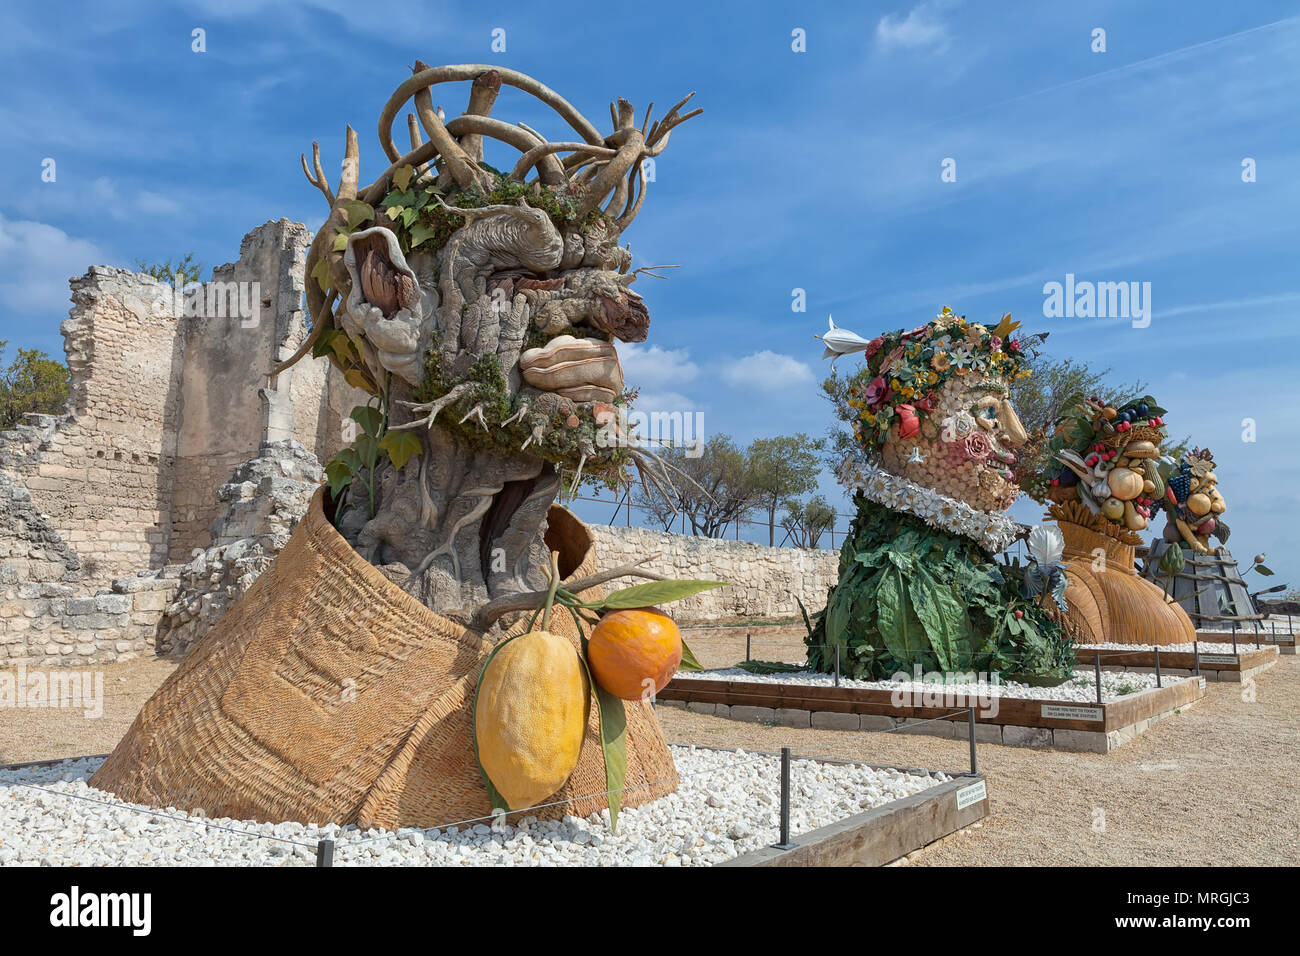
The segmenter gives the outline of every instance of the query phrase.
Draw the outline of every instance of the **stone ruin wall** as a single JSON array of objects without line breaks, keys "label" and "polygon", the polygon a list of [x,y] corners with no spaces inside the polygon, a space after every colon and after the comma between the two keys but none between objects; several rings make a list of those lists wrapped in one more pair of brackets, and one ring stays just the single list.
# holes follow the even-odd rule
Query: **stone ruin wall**
[{"label": "stone ruin wall", "polygon": [[728,581],[729,587],[713,589],[673,602],[670,609],[675,619],[688,624],[729,619],[761,619],[799,617],[798,598],[811,615],[825,606],[828,589],[838,580],[838,551],[822,549],[775,548],[742,541],[681,535],[646,528],[589,525],[599,565],[603,568],[615,567],[654,554],[658,556],[645,564],[645,569],[672,577]]},{"label": "stone ruin wall", "polygon": [[163,286],[148,277],[106,267],[95,267],[72,281],[73,309],[61,327],[72,381],[67,417],[37,416],[0,450],[0,466],[30,493],[32,503],[80,559],[81,580],[108,583],[113,577],[165,561],[169,549],[171,468],[175,452],[175,376],[180,356],[175,313],[157,305]]},{"label": "stone ruin wall", "polygon": [[73,664],[98,663],[153,651],[163,614],[181,589],[181,563],[212,543],[212,525],[230,506],[219,494],[238,466],[256,457],[268,431],[278,429],[282,441],[299,440],[304,454],[331,457],[342,445],[343,422],[359,395],[323,362],[303,362],[270,385],[273,366],[293,352],[306,334],[300,274],[311,235],[305,226],[283,219],[260,226],[243,239],[239,261],[214,269],[214,281],[258,282],[260,295],[257,320],[211,315],[177,302],[172,287],[141,274],[99,265],[71,281],[73,306],[61,327],[71,380],[67,415],[32,415],[18,428],[0,434],[0,659]]},{"label": "stone ruin wall", "polygon": [[[176,303],[171,287],[139,274],[97,265],[71,282],[74,303],[62,330],[72,379],[68,415],[33,415],[17,429],[0,434],[0,660],[37,666],[101,664],[157,652],[181,654],[217,620],[272,560],[306,509],[325,463],[345,444],[343,425],[352,407],[366,400],[323,361],[302,361],[272,382],[273,365],[291,355],[308,332],[302,305],[302,269],[311,235],[303,225],[283,219],[262,225],[244,238],[237,262],[214,269],[214,281],[259,283],[258,320],[199,314]],[[608,568],[658,552],[648,568],[675,576],[725,580],[733,586],[696,595],[673,606],[683,622],[797,616],[796,596],[818,610],[837,575],[837,554],[674,535],[652,529],[593,526],[600,565]]]}]

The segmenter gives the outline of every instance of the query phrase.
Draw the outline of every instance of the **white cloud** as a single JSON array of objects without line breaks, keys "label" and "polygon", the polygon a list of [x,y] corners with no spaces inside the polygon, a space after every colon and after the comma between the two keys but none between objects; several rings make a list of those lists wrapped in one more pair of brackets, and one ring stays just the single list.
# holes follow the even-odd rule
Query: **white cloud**
[{"label": "white cloud", "polygon": [[724,381],[737,388],[756,390],[784,388],[813,381],[813,373],[808,365],[790,356],[767,350],[763,350],[734,361],[723,369],[721,374]]},{"label": "white cloud", "polygon": [[0,306],[19,312],[65,311],[70,303],[69,277],[82,275],[90,265],[105,262],[107,257],[93,242],[72,237],[58,228],[44,223],[24,220],[8,220],[0,213]]},{"label": "white cloud", "polygon": [[677,392],[668,391],[664,392],[640,392],[633,406],[634,411],[648,414],[657,413],[670,413],[677,412],[693,414],[704,410],[705,405],[699,401]]},{"label": "white cloud", "polygon": [[947,4],[924,0],[902,18],[892,14],[885,15],[877,22],[876,33],[877,45],[884,51],[899,49],[931,49],[937,53],[942,53],[949,47],[951,38],[947,26],[940,18],[940,13]]},{"label": "white cloud", "polygon": [[634,343],[619,343],[616,347],[628,386],[651,390],[666,389],[691,382],[698,376],[700,369],[691,359],[687,349],[664,349],[657,345],[646,346]]}]

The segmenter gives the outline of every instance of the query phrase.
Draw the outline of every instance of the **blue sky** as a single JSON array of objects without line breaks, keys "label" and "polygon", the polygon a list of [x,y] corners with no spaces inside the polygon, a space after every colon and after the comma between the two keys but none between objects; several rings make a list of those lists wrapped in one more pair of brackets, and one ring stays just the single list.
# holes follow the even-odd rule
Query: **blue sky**
[{"label": "blue sky", "polygon": [[[328,169],[337,169],[346,122],[359,129],[364,181],[386,166],[373,131],[380,107],[414,61],[494,63],[529,72],[562,93],[603,129],[613,96],[662,110],[690,89],[706,113],[675,132],[629,240],[639,264],[682,263],[669,282],[641,282],[653,316],[651,340],[624,363],[648,405],[702,410],[706,427],[741,440],[801,430],[821,435],[832,419],[817,386],[826,369],[816,340],[828,316],[864,335],[920,323],[946,304],[976,319],[1012,312],[1028,330],[1051,331],[1051,351],[1113,368],[1119,380],[1145,379],[1168,410],[1170,429],[1216,451],[1238,558],[1266,551],[1281,580],[1300,585],[1296,450],[1300,445],[1295,324],[1300,302],[1300,4],[907,2],[845,4],[707,3],[608,4],[556,14],[537,3],[273,3],[260,0],[213,0],[186,4],[8,3],[0,17],[0,130],[0,338],[60,355],[69,279],[91,264],[174,258],[189,250],[210,265],[233,260],[244,232],[281,215],[317,226],[325,206],[298,169],[298,154],[319,139]],[[1044,318],[1042,286],[1069,273],[1086,280],[1151,282],[1153,322],[1140,330],[1125,319]],[[559,120],[507,90],[495,112],[562,138]],[[41,161],[56,159],[57,182],[41,182]],[[205,29],[207,52],[191,52],[192,29]],[[791,311],[793,289],[807,290],[807,312]],[[956,161],[956,182],[940,181],[943,159]],[[1242,441],[1242,419],[1255,419],[1257,441]],[[1242,159],[1255,160],[1256,182],[1242,182]],[[806,53],[791,50],[793,30],[806,31]],[[1105,29],[1106,52],[1092,52],[1094,28]],[[506,52],[492,52],[493,29],[505,30]],[[1022,502],[1016,516],[1034,521],[1038,509]],[[460,88],[444,104],[459,112]]]}]

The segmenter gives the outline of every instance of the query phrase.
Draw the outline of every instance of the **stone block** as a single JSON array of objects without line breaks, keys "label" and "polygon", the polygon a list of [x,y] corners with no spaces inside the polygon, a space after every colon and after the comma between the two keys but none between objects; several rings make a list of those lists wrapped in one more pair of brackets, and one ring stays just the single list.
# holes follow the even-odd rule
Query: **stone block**
[{"label": "stone block", "polygon": [[825,711],[815,711],[810,714],[810,726],[817,729],[846,730],[858,731],[861,727],[859,715],[850,713],[841,713]]},{"label": "stone block", "polygon": [[716,704],[712,702],[707,702],[691,701],[686,704],[686,710],[697,713],[715,715],[716,708]]},{"label": "stone block", "polygon": [[905,718],[899,722],[899,733],[906,735],[919,734],[932,736],[952,738],[955,734],[952,721],[944,720],[924,720],[909,718]]},{"label": "stone block", "polygon": [[888,731],[893,730],[896,725],[894,718],[886,715],[868,715],[864,714],[859,716],[860,728],[861,731],[875,732]]},{"label": "stone block", "polygon": [[92,596],[92,598],[73,598],[68,600],[66,606],[66,613],[70,615],[86,615],[94,613],[96,609],[95,600]]},{"label": "stone block", "polygon": [[[976,722],[976,742],[989,742],[998,743],[1002,742],[1002,725]],[[965,721],[954,722],[955,738],[963,740],[969,740],[969,723]]]},{"label": "stone block", "polygon": [[1053,741],[1053,731],[1045,728],[1029,727],[1010,725],[1002,725],[1002,742],[1007,745],[1037,747],[1046,747],[1051,745]]},{"label": "stone block", "polygon": [[1052,730],[1054,748],[1078,752],[1108,753],[1110,748],[1107,734],[1099,731],[1086,731],[1063,729]]},{"label": "stone block", "polygon": [[750,721],[767,722],[775,722],[777,712],[774,708],[743,705],[731,705],[730,710],[730,715],[733,719]]},{"label": "stone block", "polygon": [[778,708],[776,712],[775,720],[778,725],[799,728],[806,728],[810,726],[810,713],[806,710],[795,708]]},{"label": "stone block", "polygon": [[95,598],[96,610],[109,614],[122,614],[129,613],[132,608],[132,598],[125,594],[98,594]]}]

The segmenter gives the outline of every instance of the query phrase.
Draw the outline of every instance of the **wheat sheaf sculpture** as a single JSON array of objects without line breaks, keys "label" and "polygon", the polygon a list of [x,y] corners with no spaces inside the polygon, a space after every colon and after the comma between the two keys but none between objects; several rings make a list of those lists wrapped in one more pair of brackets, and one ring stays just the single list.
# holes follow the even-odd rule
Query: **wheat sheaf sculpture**
[{"label": "wheat sheaf sculpture", "polygon": [[[610,107],[613,131],[603,135],[559,94],[523,73],[481,65],[428,67],[419,62],[380,112],[379,139],[388,165],[370,185],[361,186],[357,133],[348,126],[340,183],[331,190],[317,143],[302,168],[331,206],[305,262],[311,333],[279,372],[310,354],[333,362],[372,399],[352,414],[362,434],[327,467],[328,482],[282,553],[151,699],[92,783],[132,801],[253,819],[429,826],[489,812],[489,796],[474,753],[474,690],[496,642],[525,629],[520,611],[537,607],[553,552],[567,591],[591,602],[617,576],[658,577],[633,566],[599,572],[587,530],[556,502],[562,466],[572,475],[626,482],[633,467],[649,486],[672,486],[671,466],[620,430],[626,394],[614,341],[644,341],[650,313],[631,287],[638,275],[619,239],[646,198],[647,163],[662,153],[674,128],[702,111],[681,112],[689,95],[654,123],[621,98]],[[674,790],[673,761],[647,701],[626,704],[626,807]],[[608,805],[600,723],[593,707],[575,769],[541,815],[586,814]],[[504,85],[527,93],[556,111],[578,138],[551,142],[525,124],[512,125],[490,115]],[[452,81],[470,83],[466,112],[448,122],[434,105],[431,88]],[[520,153],[509,172],[495,169],[484,160],[485,140],[500,141]],[[392,124],[408,101],[409,152],[395,147]],[[577,625],[559,614],[550,630],[581,646]]]}]

